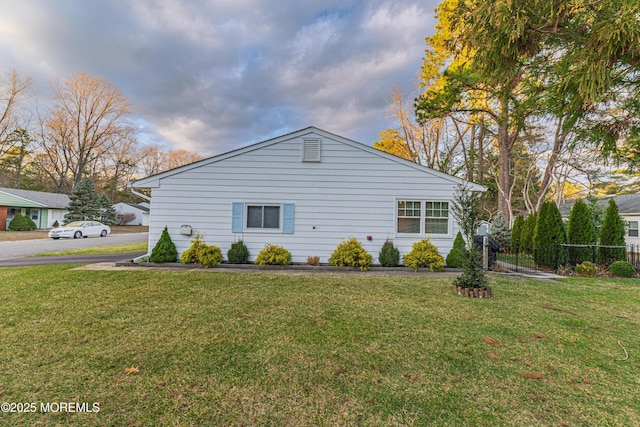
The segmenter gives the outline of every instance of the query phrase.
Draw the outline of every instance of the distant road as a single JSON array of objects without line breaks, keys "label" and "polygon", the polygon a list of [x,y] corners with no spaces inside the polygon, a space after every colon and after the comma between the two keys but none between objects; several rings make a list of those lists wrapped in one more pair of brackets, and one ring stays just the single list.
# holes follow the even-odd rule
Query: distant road
[{"label": "distant road", "polygon": [[5,242],[0,242],[0,264],[4,260],[27,257],[33,255],[63,250],[86,248],[98,246],[139,242],[145,242],[148,238],[148,233],[134,233],[116,234],[110,235],[104,238],[96,237],[77,239],[64,239],[54,240],[49,238],[45,239]]}]

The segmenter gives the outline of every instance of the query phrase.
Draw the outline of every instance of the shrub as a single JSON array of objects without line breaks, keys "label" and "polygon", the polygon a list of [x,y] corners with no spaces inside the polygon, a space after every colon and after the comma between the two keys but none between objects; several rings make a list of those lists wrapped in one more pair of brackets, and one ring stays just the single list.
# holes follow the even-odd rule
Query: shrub
[{"label": "shrub", "polygon": [[630,263],[625,261],[614,261],[609,267],[610,272],[616,276],[623,277],[633,277],[635,274],[635,270],[634,266]]},{"label": "shrub", "polygon": [[587,277],[594,277],[597,271],[597,265],[592,262],[588,261],[585,261],[580,264],[577,264],[575,269],[577,274],[580,276]]},{"label": "shrub", "polygon": [[479,249],[474,247],[472,250],[466,250],[465,262],[463,266],[463,271],[462,275],[455,278],[454,281],[454,285],[464,288],[483,288],[488,286],[488,280],[483,269],[483,257],[482,253]]},{"label": "shrub", "polygon": [[450,268],[462,268],[464,265],[466,257],[465,243],[461,232],[458,232],[453,244],[453,247],[447,256],[446,261],[446,265]]},{"label": "shrub", "polygon": [[14,217],[10,222],[8,227],[10,231],[29,231],[37,229],[37,227],[33,221],[27,216],[17,213]]},{"label": "shrub", "polygon": [[491,226],[491,231],[490,236],[499,246],[499,252],[508,252],[510,247],[511,235],[511,231],[509,230],[509,226],[502,212],[498,212],[493,219]]},{"label": "shrub", "polygon": [[318,256],[309,256],[307,259],[307,264],[311,266],[318,266],[320,262],[320,257]]},{"label": "shrub", "polygon": [[227,253],[228,261],[233,264],[243,264],[247,263],[249,256],[249,251],[246,245],[245,245],[242,240],[234,242],[231,247]]},{"label": "shrub", "polygon": [[[596,243],[596,237],[593,225],[593,220],[591,212],[586,204],[579,198],[572,208],[569,217],[567,239],[569,244],[582,245],[592,245]],[[569,247],[569,262],[574,265],[593,258],[593,249],[590,247]]]},{"label": "shrub", "polygon": [[289,264],[291,259],[291,255],[289,251],[283,247],[277,245],[267,244],[259,253],[256,258],[255,263],[261,266],[276,265],[280,265],[285,266]]},{"label": "shrub", "polygon": [[403,260],[405,266],[412,268],[416,271],[420,268],[428,267],[432,271],[441,271],[444,266],[444,259],[438,252],[437,247],[431,243],[429,239],[425,239],[412,244],[412,250],[404,256]]},{"label": "shrub", "polygon": [[185,264],[194,263],[201,263],[204,267],[209,268],[222,263],[223,260],[220,248],[216,246],[206,244],[203,240],[201,234],[196,234],[196,236],[192,239],[190,248],[183,252],[180,261]]},{"label": "shrub", "polygon": [[168,229],[165,225],[165,227],[160,238],[154,247],[150,256],[149,260],[154,263],[176,262],[178,255],[175,245],[172,241],[168,232]]},{"label": "shrub", "polygon": [[624,222],[619,213],[618,207],[614,200],[610,198],[609,203],[601,229],[600,234],[600,239],[599,258],[601,263],[605,264],[614,261],[624,261],[626,258],[626,248],[611,248],[605,246],[625,246],[625,231]]},{"label": "shrub", "polygon": [[521,237],[520,241],[521,245],[521,252],[533,254],[534,241],[533,241],[537,219],[538,213],[531,213],[526,217],[521,233]]},{"label": "shrub", "polygon": [[400,254],[398,249],[396,248],[391,240],[387,239],[383,245],[379,254],[378,258],[381,265],[385,267],[394,267],[398,265],[400,260]]},{"label": "shrub", "polygon": [[511,232],[510,251],[515,254],[519,248],[518,246],[522,244],[522,235],[524,228],[525,222],[525,218],[522,216],[517,216],[514,221],[514,223]]},{"label": "shrub", "polygon": [[565,249],[562,247],[557,247],[554,245],[566,243],[566,233],[560,212],[554,202],[548,201],[542,204],[537,220],[533,242],[536,249],[534,254],[535,260],[538,266],[555,268],[565,263]]},{"label": "shrub", "polygon": [[58,228],[60,225],[58,221],[57,220],[53,223],[52,227],[53,225],[53,228]]},{"label": "shrub", "polygon": [[116,221],[117,225],[125,225],[130,222],[134,221],[136,219],[136,215],[133,213],[121,213],[116,215]]},{"label": "shrub", "polygon": [[329,262],[331,265],[340,266],[359,267],[362,272],[368,270],[372,262],[372,256],[368,253],[366,251],[362,245],[355,237],[352,237],[347,240],[339,244],[329,258]]}]

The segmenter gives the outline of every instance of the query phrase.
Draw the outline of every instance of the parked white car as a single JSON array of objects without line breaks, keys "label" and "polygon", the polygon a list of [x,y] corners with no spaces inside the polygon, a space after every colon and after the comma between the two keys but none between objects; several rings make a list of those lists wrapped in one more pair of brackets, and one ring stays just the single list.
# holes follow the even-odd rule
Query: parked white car
[{"label": "parked white car", "polygon": [[75,221],[61,227],[50,230],[48,236],[53,239],[66,238],[84,238],[94,236],[106,237],[111,231],[109,226],[96,221]]}]

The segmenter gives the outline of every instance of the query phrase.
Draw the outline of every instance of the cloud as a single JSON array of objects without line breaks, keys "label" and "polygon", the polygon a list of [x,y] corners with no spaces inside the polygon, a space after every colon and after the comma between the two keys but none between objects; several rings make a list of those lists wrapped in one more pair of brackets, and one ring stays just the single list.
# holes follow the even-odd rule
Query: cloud
[{"label": "cloud", "polygon": [[25,0],[0,4],[0,60],[40,81],[57,77],[64,79],[72,72],[82,70],[102,76],[118,85],[131,102],[137,120],[143,124],[144,140],[165,141],[176,148],[190,149],[205,155],[215,154],[310,125],[315,125],[366,143],[372,142],[378,132],[389,125],[384,112],[390,89],[397,84],[413,90],[424,49],[424,37],[433,32],[435,3],[413,0],[394,2],[381,0],[363,1],[318,0],[311,3],[294,0],[216,0],[192,2],[178,0],[98,1],[50,2],[46,0]]}]

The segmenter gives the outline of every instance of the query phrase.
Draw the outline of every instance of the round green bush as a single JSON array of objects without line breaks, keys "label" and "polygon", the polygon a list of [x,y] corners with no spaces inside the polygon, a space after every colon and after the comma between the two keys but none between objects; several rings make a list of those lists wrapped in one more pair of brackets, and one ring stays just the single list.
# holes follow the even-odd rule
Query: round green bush
[{"label": "round green bush", "polygon": [[404,266],[412,268],[416,271],[420,268],[428,267],[432,271],[441,271],[445,265],[443,257],[439,254],[436,246],[431,243],[429,239],[423,239],[423,240],[412,243],[412,250],[403,257]]},{"label": "round green bush", "polygon": [[227,253],[227,256],[229,263],[236,264],[243,264],[247,263],[249,256],[249,251],[246,245],[245,245],[241,239],[240,241],[233,243],[231,247]]},{"label": "round green bush", "polygon": [[192,263],[197,263],[202,264],[206,269],[222,263],[223,260],[220,248],[213,245],[207,245],[204,241],[202,235],[197,234],[191,242],[191,246],[181,255],[180,259],[181,263],[187,264]]},{"label": "round green bush", "polygon": [[400,260],[400,254],[398,249],[396,248],[391,240],[386,240],[382,247],[378,258],[381,265],[385,267],[394,267],[398,265]]},{"label": "round green bush", "polygon": [[29,231],[37,229],[36,224],[28,216],[17,213],[14,217],[10,222],[8,228],[11,231]]},{"label": "round green bush", "polygon": [[621,277],[633,277],[636,272],[634,267],[631,263],[624,261],[614,261],[609,267],[609,271],[616,276]]},{"label": "round green bush", "polygon": [[372,256],[368,253],[366,251],[362,245],[355,237],[352,237],[347,240],[339,244],[329,258],[329,262],[331,265],[345,267],[343,266],[354,267],[359,267],[362,272],[368,270],[372,262]]},{"label": "round green bush", "polygon": [[289,264],[291,259],[291,255],[289,251],[285,248],[281,246],[269,244],[266,244],[262,250],[261,250],[256,258],[255,263],[261,266],[278,265],[285,266]]}]

